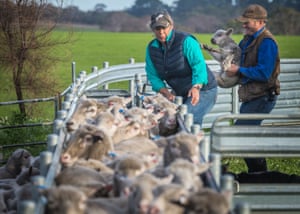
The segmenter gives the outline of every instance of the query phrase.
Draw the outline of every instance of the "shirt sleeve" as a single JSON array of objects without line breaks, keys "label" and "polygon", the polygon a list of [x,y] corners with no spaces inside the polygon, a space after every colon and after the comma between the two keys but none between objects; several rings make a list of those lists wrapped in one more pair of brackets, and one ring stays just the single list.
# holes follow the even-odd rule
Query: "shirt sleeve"
[{"label": "shirt sleeve", "polygon": [[166,87],[166,85],[163,80],[160,79],[154,66],[150,57],[149,51],[147,46],[146,53],[146,57],[145,61],[146,63],[145,68],[148,80],[150,81],[152,88],[152,90],[157,92],[162,88]]},{"label": "shirt sleeve", "polygon": [[271,76],[275,66],[277,58],[278,52],[278,48],[276,44],[273,40],[269,38],[265,38],[261,43],[258,49],[258,54],[257,65],[256,65],[252,67],[240,67],[239,72],[243,74],[246,78],[245,83],[247,80],[253,80],[266,82]]},{"label": "shirt sleeve", "polygon": [[184,54],[188,61],[190,65],[192,72],[192,83],[193,85],[198,84],[207,84],[208,80],[207,69],[204,57],[201,50],[199,42],[191,36],[188,36],[185,40],[183,46],[184,44],[183,50]]}]

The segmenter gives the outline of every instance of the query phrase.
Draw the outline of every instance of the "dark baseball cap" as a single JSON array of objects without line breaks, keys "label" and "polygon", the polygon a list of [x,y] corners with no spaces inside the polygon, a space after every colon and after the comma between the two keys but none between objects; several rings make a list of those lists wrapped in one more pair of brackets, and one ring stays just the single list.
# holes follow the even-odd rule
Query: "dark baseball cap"
[{"label": "dark baseball cap", "polygon": [[173,24],[173,21],[171,17],[167,11],[163,11],[152,15],[151,17],[151,21],[150,26],[153,30],[154,29],[157,27],[162,27],[166,28]]}]

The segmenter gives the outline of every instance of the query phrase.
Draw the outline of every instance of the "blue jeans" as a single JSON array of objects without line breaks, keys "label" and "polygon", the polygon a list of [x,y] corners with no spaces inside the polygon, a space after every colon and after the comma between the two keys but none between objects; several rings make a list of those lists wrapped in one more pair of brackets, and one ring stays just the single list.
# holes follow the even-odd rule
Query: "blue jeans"
[{"label": "blue jeans", "polygon": [[[240,108],[240,112],[241,114],[246,113],[270,113],[274,107],[276,103],[277,97],[276,95],[266,95],[253,100],[250,100],[252,101],[242,103]],[[248,168],[248,172],[250,173],[254,172],[265,171],[267,170],[267,166],[266,159],[264,158],[244,158],[245,161]],[[260,125],[262,121],[263,120],[237,120],[234,125]]]},{"label": "blue jeans", "polygon": [[217,98],[217,87],[214,87],[214,88],[206,90],[200,90],[200,100],[197,105],[193,106],[191,103],[191,97],[187,97],[185,101],[184,100],[184,104],[186,104],[188,109],[188,113],[192,113],[193,115],[194,120],[194,124],[198,124],[202,127],[203,118],[205,115],[206,114],[210,112],[216,102]]},{"label": "blue jeans", "polygon": [[[242,103],[240,107],[240,112],[241,114],[246,113],[244,114],[253,113],[270,113],[274,107],[276,103],[277,97],[276,95],[266,95],[252,100],[251,101]],[[260,125],[262,121],[263,120],[238,120],[234,123],[237,125]]]}]

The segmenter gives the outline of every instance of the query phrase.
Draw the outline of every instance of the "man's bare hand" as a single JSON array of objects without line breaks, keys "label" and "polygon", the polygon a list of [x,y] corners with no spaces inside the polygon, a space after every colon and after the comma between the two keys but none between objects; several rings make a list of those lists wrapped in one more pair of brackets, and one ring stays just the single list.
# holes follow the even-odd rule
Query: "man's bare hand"
[{"label": "man's bare hand", "polygon": [[231,77],[237,75],[237,74],[239,70],[239,66],[235,64],[231,64],[229,68],[225,71],[227,76]]}]

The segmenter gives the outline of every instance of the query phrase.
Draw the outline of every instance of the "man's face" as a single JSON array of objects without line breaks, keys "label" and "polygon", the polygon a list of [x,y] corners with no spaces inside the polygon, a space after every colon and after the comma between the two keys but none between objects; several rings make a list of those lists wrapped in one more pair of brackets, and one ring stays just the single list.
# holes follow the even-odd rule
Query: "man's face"
[{"label": "man's face", "polygon": [[248,21],[242,23],[242,25],[244,29],[244,35],[252,35],[256,32],[261,28],[264,26],[264,21],[262,20],[249,19]]},{"label": "man's face", "polygon": [[172,28],[172,26],[168,26],[170,27],[157,27],[153,29],[153,33],[154,32],[157,39],[161,42],[166,42],[167,37],[169,34]]}]

